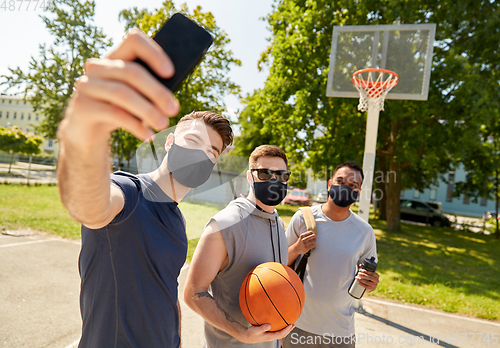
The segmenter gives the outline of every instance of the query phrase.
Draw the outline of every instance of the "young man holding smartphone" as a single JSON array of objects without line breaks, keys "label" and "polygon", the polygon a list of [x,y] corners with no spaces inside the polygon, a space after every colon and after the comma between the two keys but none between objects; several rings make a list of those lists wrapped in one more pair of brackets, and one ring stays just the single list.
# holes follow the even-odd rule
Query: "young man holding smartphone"
[{"label": "young man holding smartphone", "polygon": [[287,159],[283,150],[273,145],[263,145],[256,148],[250,155],[247,179],[252,188],[246,198],[241,197],[229,203],[227,207],[215,215],[207,224],[194,254],[187,278],[184,291],[184,302],[205,319],[205,335],[204,348],[240,348],[244,347],[263,348],[279,348],[279,340],[292,330],[293,324],[277,332],[269,332],[270,327],[269,323],[259,326],[251,326],[242,314],[239,304],[239,293],[240,287],[247,273],[259,264],[266,262],[279,262],[287,265],[288,253],[284,225],[274,208],[285,198],[287,191],[287,184],[290,174],[287,168]]},{"label": "young man holding smartphone", "polygon": [[[58,131],[60,145],[58,179],[61,199],[71,216],[82,224],[82,248],[79,262],[81,285],[80,303],[83,322],[82,337],[79,347],[180,347],[180,317],[177,293],[177,278],[185,260],[187,248],[184,219],[177,205],[190,190],[207,180],[218,157],[232,141],[233,134],[227,119],[212,112],[195,112],[182,118],[173,134],[169,135],[165,144],[167,155],[158,169],[149,174],[135,175],[120,172],[109,175],[109,142],[111,132],[122,127],[143,141],[152,135],[150,128],[161,130],[168,126],[168,118],[178,114],[179,104],[170,91],[134,60],[138,58],[145,62],[159,75],[166,78],[173,76],[174,68],[169,58],[157,43],[138,30],[132,30],[120,46],[103,59],[91,59],[84,64],[86,74],[79,79]],[[182,168],[186,160],[195,175],[186,175]]]}]

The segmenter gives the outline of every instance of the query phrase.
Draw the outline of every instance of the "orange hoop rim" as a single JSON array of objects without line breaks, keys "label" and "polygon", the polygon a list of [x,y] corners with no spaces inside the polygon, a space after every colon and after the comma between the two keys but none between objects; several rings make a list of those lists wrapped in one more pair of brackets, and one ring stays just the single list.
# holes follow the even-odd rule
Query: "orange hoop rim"
[{"label": "orange hoop rim", "polygon": [[[375,68],[367,68],[365,69],[361,69],[353,73],[352,80],[354,84],[363,88],[369,88],[376,87],[376,88],[380,87],[385,88],[390,84],[391,88],[397,85],[399,81],[399,75],[395,72],[387,69]],[[377,72],[391,74],[394,76],[392,79],[385,81],[380,82],[375,82],[362,80],[356,77],[357,75],[362,74],[367,72]]]}]

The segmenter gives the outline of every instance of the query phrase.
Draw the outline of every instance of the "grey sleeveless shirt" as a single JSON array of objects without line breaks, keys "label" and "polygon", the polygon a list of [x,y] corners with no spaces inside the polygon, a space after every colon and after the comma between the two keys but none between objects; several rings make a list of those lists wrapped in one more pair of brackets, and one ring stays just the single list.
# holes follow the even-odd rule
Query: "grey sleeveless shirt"
[{"label": "grey sleeveless shirt", "polygon": [[[211,284],[210,290],[215,300],[222,309],[241,324],[249,328],[250,324],[244,317],[239,307],[239,291],[242,283],[248,272],[258,265],[265,262],[279,262],[286,265],[288,261],[288,246],[285,235],[284,223],[279,217],[276,210],[271,214],[258,209],[252,202],[245,198],[239,198],[229,203],[227,207],[214,216],[209,223],[213,221],[217,222],[225,243],[229,259],[229,263],[216,277]],[[213,348],[239,348],[243,347],[262,348],[279,348],[279,340],[254,344],[245,344],[224,332],[205,322],[205,336],[204,347]]]}]

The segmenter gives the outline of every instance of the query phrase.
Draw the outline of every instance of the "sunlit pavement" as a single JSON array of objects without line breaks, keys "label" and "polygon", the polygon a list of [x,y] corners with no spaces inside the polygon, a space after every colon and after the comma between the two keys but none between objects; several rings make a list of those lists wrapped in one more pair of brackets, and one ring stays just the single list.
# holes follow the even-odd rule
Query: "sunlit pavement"
[{"label": "sunlit pavement", "polygon": [[[0,293],[2,297],[0,304],[0,347],[5,348],[39,347],[60,348],[73,348],[77,346],[81,331],[81,322],[79,310],[79,293],[80,281],[77,266],[80,242],[47,236],[43,233],[19,237],[0,235]],[[367,296],[361,300],[361,308],[355,313],[356,325],[357,347],[363,348],[374,347],[433,347],[437,345],[445,347],[500,347],[500,323],[450,314],[440,311]],[[183,288],[189,265],[184,265],[179,279],[182,316],[182,348],[201,348],[203,333],[203,320],[186,306],[182,300]]]}]

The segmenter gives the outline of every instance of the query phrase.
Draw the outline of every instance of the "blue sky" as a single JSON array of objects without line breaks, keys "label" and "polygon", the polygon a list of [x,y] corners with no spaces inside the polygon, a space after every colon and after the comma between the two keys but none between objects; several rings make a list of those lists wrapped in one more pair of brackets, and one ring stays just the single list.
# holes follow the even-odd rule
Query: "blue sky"
[{"label": "blue sky", "polygon": [[[227,32],[231,42],[228,48],[233,51],[235,57],[242,61],[242,67],[234,67],[230,73],[231,80],[241,86],[243,94],[250,93],[255,89],[263,87],[268,72],[258,72],[257,63],[261,52],[265,50],[268,44],[266,40],[270,35],[266,22],[259,19],[271,12],[273,0],[190,0],[180,1],[174,0],[175,4],[187,3],[190,10],[198,5],[202,6],[203,10],[212,12],[219,27]],[[30,5],[28,0],[18,0],[13,11],[8,8],[0,8],[0,75],[8,73],[7,67],[27,69],[31,55],[38,59],[38,45],[42,43],[49,44],[53,41],[39,16],[43,12],[38,9],[34,11],[35,0]],[[117,1],[95,0],[96,6],[95,24],[103,29],[104,33],[114,41],[115,45],[120,42],[124,32],[124,23],[118,21],[118,14],[122,9],[135,7],[152,10],[161,6],[162,0],[123,0]],[[239,100],[232,95],[224,99],[232,115],[236,109],[242,109]]]}]

